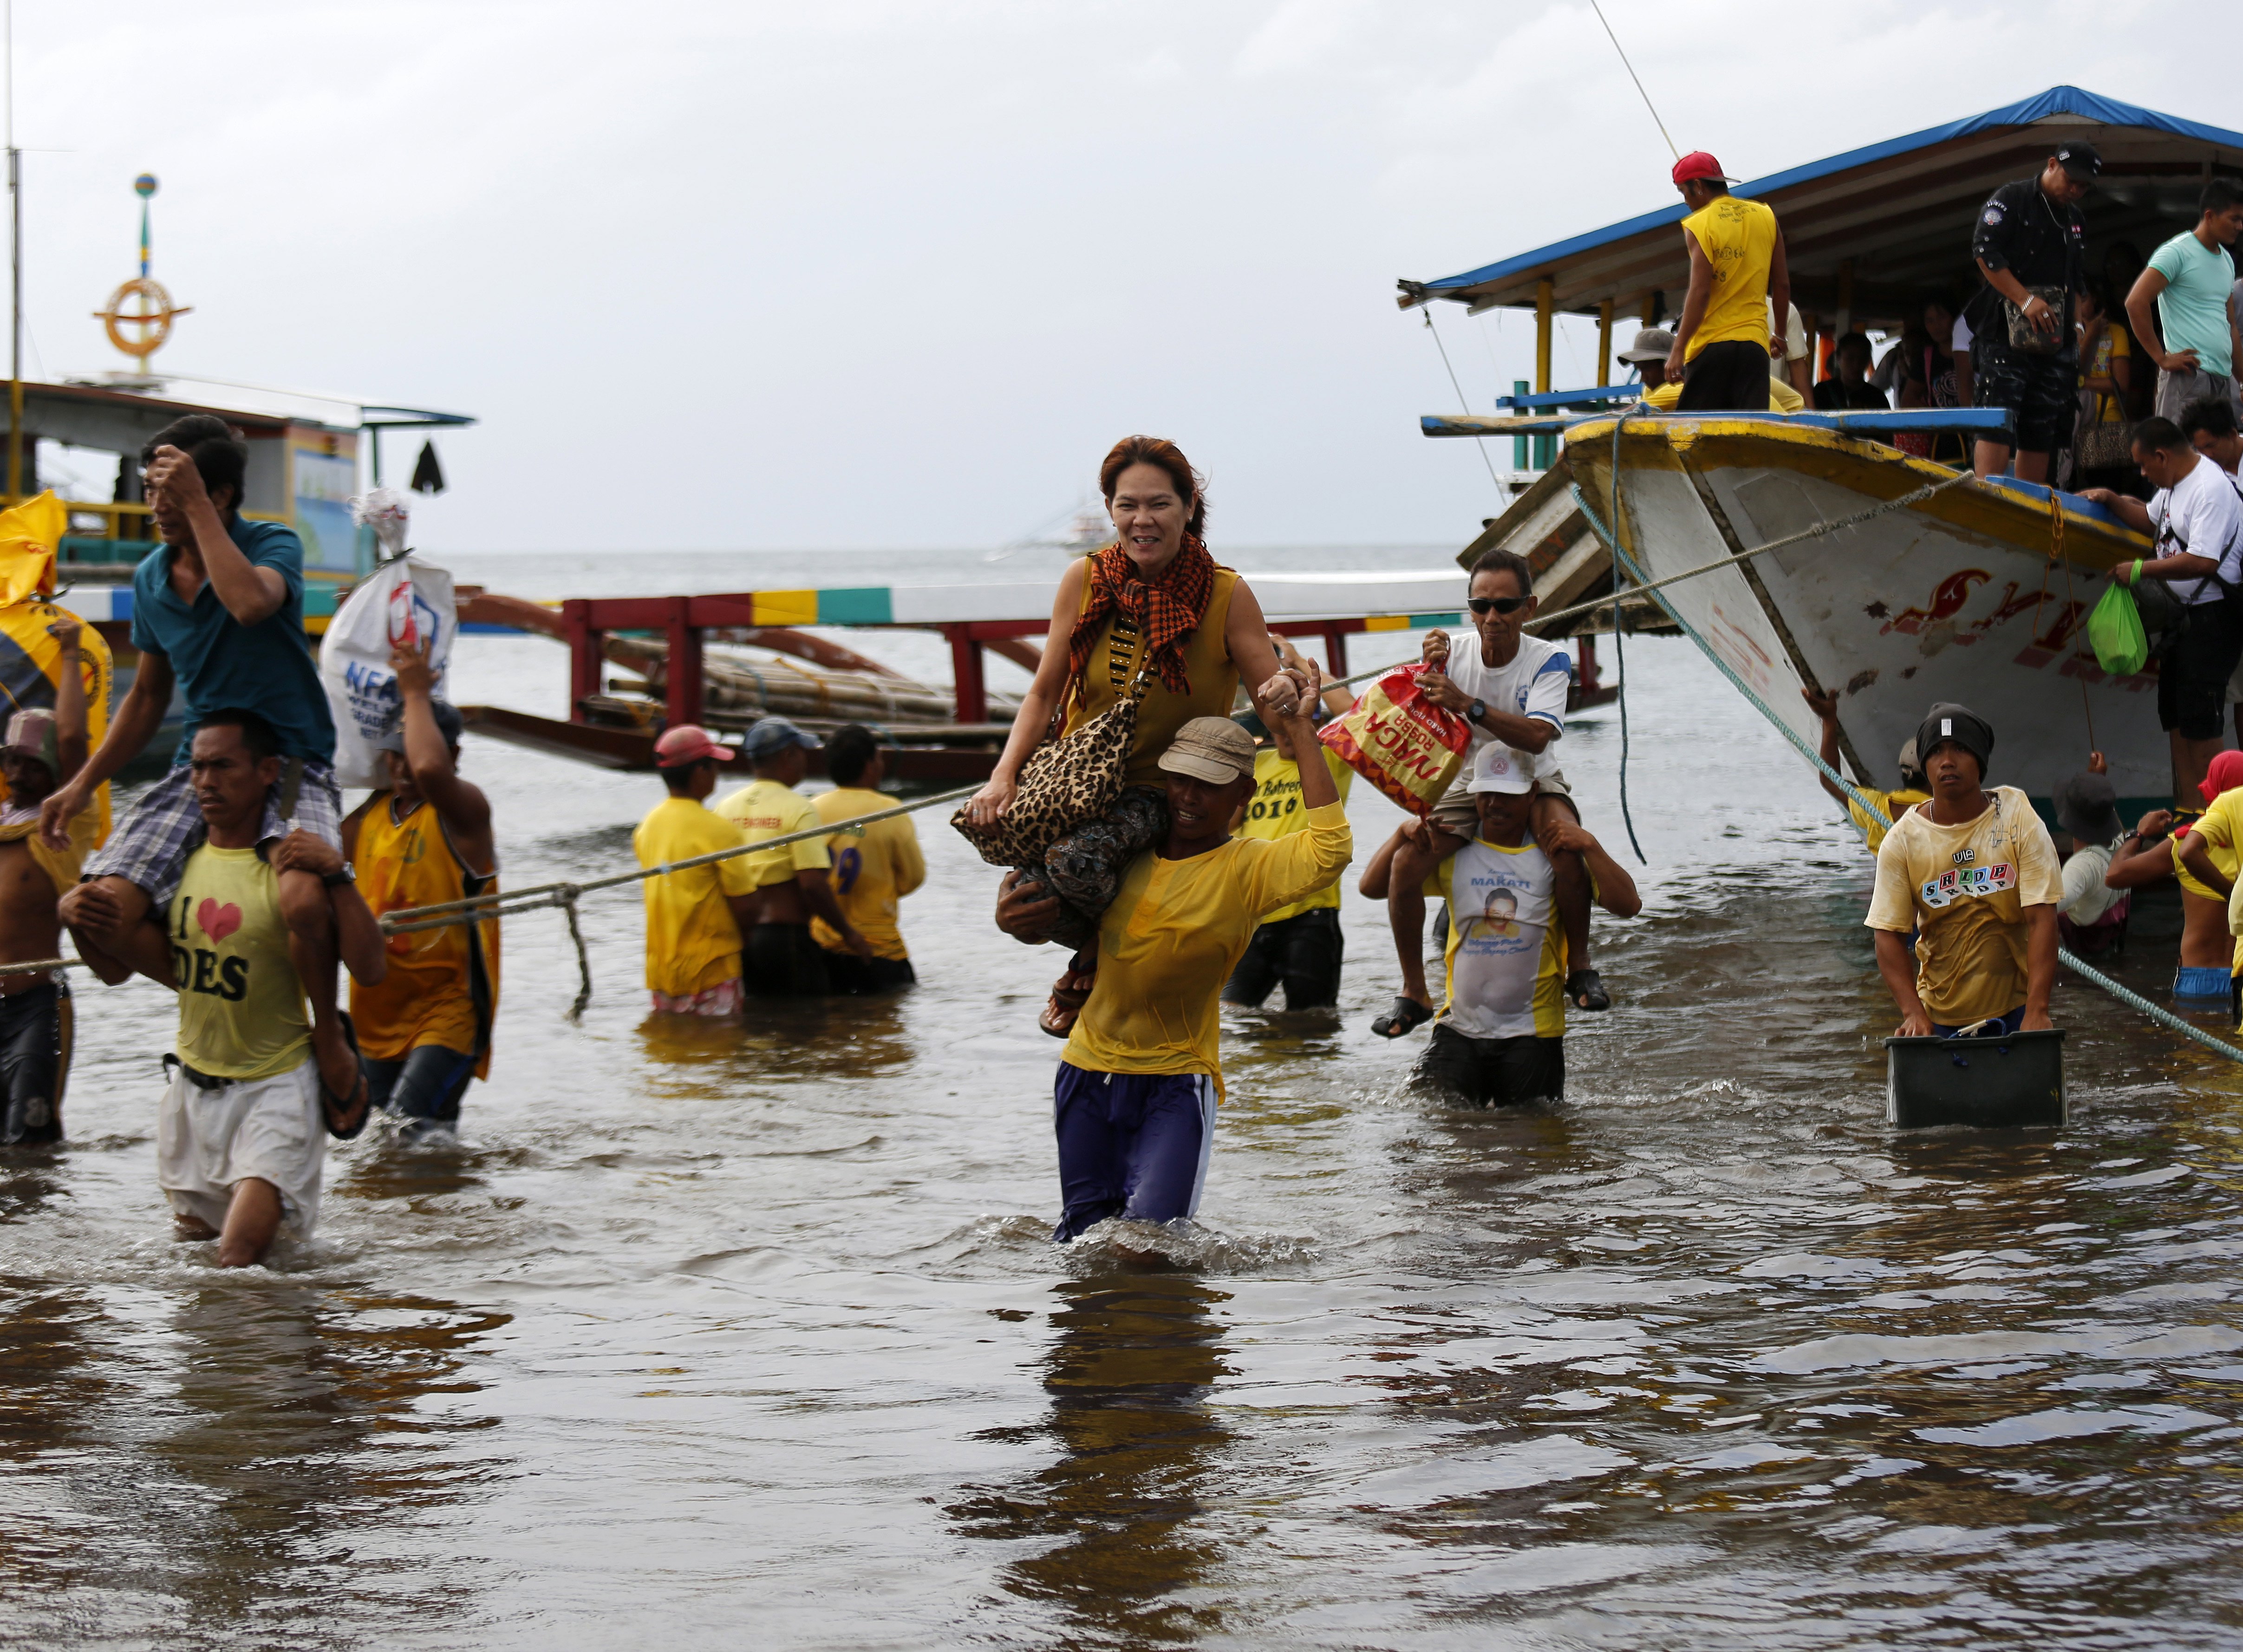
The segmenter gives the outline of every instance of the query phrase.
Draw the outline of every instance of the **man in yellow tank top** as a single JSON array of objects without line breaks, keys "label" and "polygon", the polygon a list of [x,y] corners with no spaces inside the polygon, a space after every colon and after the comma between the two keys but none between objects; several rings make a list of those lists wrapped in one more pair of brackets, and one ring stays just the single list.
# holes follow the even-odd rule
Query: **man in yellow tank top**
[{"label": "man in yellow tank top", "polygon": [[[434,675],[425,647],[394,651],[390,661],[401,701],[396,720],[377,743],[389,782],[343,822],[342,836],[367,903],[377,917],[389,911],[461,900],[485,892],[495,884],[495,856],[490,805],[482,791],[456,773],[462,720],[455,708],[434,697]],[[351,1009],[373,1105],[401,1118],[401,1136],[411,1139],[437,1129],[456,1130],[463,1093],[473,1078],[487,1078],[499,975],[498,923],[493,921],[389,936],[387,975],[380,984],[352,985]]]},{"label": "man in yellow tank top", "polygon": [[1782,339],[1770,340],[1769,316],[1788,314],[1791,294],[1783,244],[1775,215],[1766,205],[1731,196],[1718,161],[1701,151],[1678,159],[1671,175],[1690,212],[1681,223],[1690,269],[1687,292],[1666,366],[1667,379],[1682,381],[1677,412],[1728,410],[1765,412],[1769,405],[1770,358],[1783,349]]},{"label": "man in yellow tank top", "polygon": [[182,1237],[218,1240],[220,1266],[260,1262],[284,1222],[306,1239],[317,1224],[327,1134],[354,1135],[364,1119],[338,1116],[338,1100],[320,1085],[304,984],[293,960],[278,883],[281,870],[309,871],[327,885],[341,960],[358,981],[380,981],[387,968],[380,930],[334,846],[303,829],[280,839],[264,836],[266,795],[282,769],[279,736],[256,713],[222,709],[205,714],[189,749],[194,797],[204,825],[171,898],[134,923],[124,923],[112,891],[88,883],[99,924],[77,935],[81,953],[101,979],[114,985],[138,971],[178,992],[178,1038],[158,1122],[158,1175]]}]

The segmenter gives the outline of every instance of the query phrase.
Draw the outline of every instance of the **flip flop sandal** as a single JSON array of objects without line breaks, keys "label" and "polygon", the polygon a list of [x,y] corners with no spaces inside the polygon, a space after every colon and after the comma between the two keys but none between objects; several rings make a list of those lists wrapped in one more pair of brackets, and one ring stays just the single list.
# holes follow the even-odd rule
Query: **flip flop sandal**
[{"label": "flip flop sandal", "polygon": [[1611,1000],[1601,983],[1600,974],[1593,969],[1584,969],[1569,973],[1565,986],[1566,999],[1576,1007],[1587,1011],[1601,1011],[1610,1009]]},{"label": "flip flop sandal", "polygon": [[1389,1013],[1373,1020],[1371,1030],[1377,1036],[1390,1039],[1400,1038],[1432,1018],[1435,1013],[1431,1008],[1406,996],[1398,995],[1394,1000],[1394,1007]]},{"label": "flip flop sandal", "polygon": [[[1039,1015],[1037,1024],[1039,1030],[1054,1038],[1068,1038],[1095,983],[1095,975],[1069,971],[1054,983],[1047,1004]],[[1070,983],[1081,983],[1071,987]]]},{"label": "flip flop sandal", "polygon": [[[337,1140],[352,1140],[362,1133],[372,1115],[370,1088],[362,1068],[357,1073],[357,1085],[349,1098],[340,1098],[327,1085],[322,1076],[319,1080],[323,1122],[329,1136]],[[339,1012],[345,1039],[355,1058],[360,1052],[352,1020],[347,1012]],[[354,1106],[358,1113],[355,1121],[346,1126],[337,1121],[349,1116]]]}]

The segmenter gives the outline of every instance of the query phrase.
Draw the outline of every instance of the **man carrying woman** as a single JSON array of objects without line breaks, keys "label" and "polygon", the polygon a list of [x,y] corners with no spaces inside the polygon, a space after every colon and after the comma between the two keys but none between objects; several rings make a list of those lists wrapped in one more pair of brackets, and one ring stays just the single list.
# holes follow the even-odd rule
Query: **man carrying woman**
[{"label": "man carrying woman", "polygon": [[1097,969],[1098,923],[1133,860],[1170,832],[1159,759],[1188,721],[1229,716],[1243,673],[1267,723],[1299,711],[1297,681],[1281,671],[1257,600],[1236,573],[1215,562],[1204,546],[1204,482],[1173,442],[1135,435],[1116,444],[1101,466],[1101,487],[1117,534],[1116,541],[1071,565],[1061,579],[1045,650],[990,780],[960,811],[969,826],[993,826],[1013,806],[1022,767],[1049,733],[1071,734],[1142,688],[1142,698],[1116,804],[1054,843],[1040,865],[1019,868],[1024,883],[1055,898],[1054,917],[1041,935],[1076,950],[1038,1024],[1053,1037],[1068,1037],[1089,996]]},{"label": "man carrying woman", "polygon": [[[1331,774],[1322,762],[1300,767],[1303,829],[1276,839],[1232,837],[1229,822],[1255,790],[1253,739],[1226,716],[1204,715],[1187,721],[1153,762],[1163,780],[1165,828],[1155,849],[1130,857],[1096,928],[1097,970],[1057,1071],[1054,1112],[1064,1211],[1053,1237],[1068,1241],[1108,1218],[1169,1222],[1195,1214],[1203,1186],[1222,1082],[1219,1063],[1219,995],[1263,917],[1334,883],[1352,854],[1351,836]],[[1019,870],[1006,877],[996,913],[1000,928],[1027,943],[1043,941],[1066,913],[1046,881]],[[1265,693],[1266,717],[1300,751],[1317,740],[1310,713],[1322,683],[1312,663],[1282,699]]]}]

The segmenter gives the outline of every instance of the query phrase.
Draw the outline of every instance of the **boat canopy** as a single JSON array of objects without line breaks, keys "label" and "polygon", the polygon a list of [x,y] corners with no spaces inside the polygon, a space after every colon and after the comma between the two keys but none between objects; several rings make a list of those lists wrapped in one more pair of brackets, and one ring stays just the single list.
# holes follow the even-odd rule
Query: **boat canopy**
[{"label": "boat canopy", "polygon": [[[2243,173],[2243,134],[2060,85],[2018,103],[1735,185],[1736,195],[1768,201],[1780,217],[1795,304],[1846,326],[1899,326],[1925,297],[1943,292],[1960,300],[1978,284],[1968,247],[1976,210],[1999,185],[2033,174],[2061,142],[2085,138],[2103,154],[2104,171],[2083,205],[2093,247],[2131,239],[2143,253],[2196,221],[2196,193],[2215,169]],[[1465,304],[1472,313],[1498,306],[1539,309],[1546,329],[1551,312],[1600,315],[1607,338],[1614,313],[1654,323],[1678,311],[1687,284],[1687,259],[1675,227],[1686,212],[1679,198],[1661,209],[1449,278],[1398,283],[1404,309],[1440,299]]]}]

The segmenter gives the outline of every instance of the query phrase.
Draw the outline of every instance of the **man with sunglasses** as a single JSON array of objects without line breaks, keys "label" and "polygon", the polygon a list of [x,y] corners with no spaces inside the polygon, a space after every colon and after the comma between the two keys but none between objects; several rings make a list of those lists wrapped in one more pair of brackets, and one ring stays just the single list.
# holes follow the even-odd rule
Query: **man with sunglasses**
[{"label": "man with sunglasses", "polygon": [[1386,898],[1404,984],[1390,1012],[1374,1020],[1371,1030],[1384,1038],[1400,1038],[1434,1016],[1423,957],[1424,883],[1447,858],[1472,839],[1478,829],[1478,804],[1468,788],[1482,747],[1497,741],[1519,752],[1535,784],[1532,829],[1551,850],[1555,906],[1566,938],[1570,971],[1564,984],[1567,999],[1580,1010],[1605,1011],[1610,1001],[1589,958],[1589,878],[1578,852],[1555,844],[1566,836],[1559,823],[1580,821],[1553,749],[1563,733],[1572,666],[1563,646],[1525,635],[1523,626],[1536,611],[1529,564],[1515,553],[1497,549],[1482,554],[1470,571],[1467,600],[1478,647],[1453,649],[1446,632],[1435,628],[1425,638],[1421,657],[1441,668],[1421,680],[1426,699],[1466,719],[1472,740],[1457,781],[1425,821],[1407,822],[1373,863],[1384,878],[1367,869],[1362,891],[1368,898]]}]

